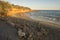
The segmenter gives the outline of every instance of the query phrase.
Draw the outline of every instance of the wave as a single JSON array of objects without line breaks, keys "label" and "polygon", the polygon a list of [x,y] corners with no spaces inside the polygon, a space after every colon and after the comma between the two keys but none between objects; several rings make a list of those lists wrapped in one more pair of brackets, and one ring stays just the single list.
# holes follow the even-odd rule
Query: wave
[{"label": "wave", "polygon": [[26,14],[27,16],[35,20],[42,21],[51,22],[57,24],[59,24],[60,26],[60,11],[58,12],[59,11],[55,12],[57,11],[51,11],[53,12],[49,11],[48,12],[46,11],[40,11],[36,12],[31,12]]}]

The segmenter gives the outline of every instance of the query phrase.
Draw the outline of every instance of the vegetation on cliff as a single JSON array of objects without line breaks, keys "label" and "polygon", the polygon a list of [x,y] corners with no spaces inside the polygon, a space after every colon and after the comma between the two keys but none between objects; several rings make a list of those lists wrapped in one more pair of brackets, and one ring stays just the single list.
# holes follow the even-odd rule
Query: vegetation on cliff
[{"label": "vegetation on cliff", "polygon": [[[27,7],[20,6],[12,4],[8,3],[10,2],[0,1],[0,15],[5,15],[6,17],[9,12],[14,13],[16,11],[18,12],[18,9],[21,13],[21,11],[26,12],[31,11],[31,9]],[[14,12],[12,12],[13,10]]]}]

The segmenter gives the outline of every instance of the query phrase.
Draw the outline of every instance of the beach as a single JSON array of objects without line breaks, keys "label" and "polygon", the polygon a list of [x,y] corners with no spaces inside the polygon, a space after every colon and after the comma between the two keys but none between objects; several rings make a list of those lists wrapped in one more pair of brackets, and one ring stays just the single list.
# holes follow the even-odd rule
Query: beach
[{"label": "beach", "polygon": [[57,0],[58,1],[54,0],[53,1],[51,0],[0,0],[0,40],[60,40],[60,9],[58,8],[60,8],[59,4],[60,2]]},{"label": "beach", "polygon": [[[3,29],[2,30],[0,29],[1,32],[3,30],[3,32],[2,33],[8,33],[5,35],[5,38],[8,37],[8,40],[10,36],[13,36],[12,38],[9,39],[14,39],[14,40],[59,40],[60,39],[59,37],[60,37],[60,28],[58,28],[59,26],[56,25],[56,27],[55,27],[55,24],[52,24],[47,22],[43,22],[41,21],[41,22],[40,21],[36,21],[31,19],[30,20],[27,18],[25,19],[24,18],[9,17],[9,19],[7,21],[0,20],[0,21],[2,21],[2,24],[1,24],[1,22],[0,22],[0,24],[1,25],[0,28],[2,27]],[[9,31],[9,28],[11,30],[10,33],[7,32]],[[7,36],[6,35],[9,34],[9,37]],[[16,38],[13,38],[13,37],[16,37]],[[13,31],[13,29],[15,30]],[[11,32],[11,31],[13,31],[13,32]],[[14,34],[13,32],[15,32]],[[16,35],[16,36],[13,35]],[[6,25],[4,26],[4,25]],[[5,28],[7,28],[5,29]],[[10,33],[12,33],[10,34]],[[2,25],[3,24],[3,25]],[[11,28],[10,28],[11,27]],[[7,30],[6,30],[7,29]],[[4,36],[4,35],[3,35]],[[2,37],[3,38],[3,37]],[[17,39],[16,38],[17,38]]]}]

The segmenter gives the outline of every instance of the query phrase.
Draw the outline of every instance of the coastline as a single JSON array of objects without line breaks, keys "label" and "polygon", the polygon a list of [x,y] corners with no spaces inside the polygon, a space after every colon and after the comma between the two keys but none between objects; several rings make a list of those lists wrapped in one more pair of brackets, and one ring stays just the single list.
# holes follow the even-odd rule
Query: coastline
[{"label": "coastline", "polygon": [[[16,18],[16,17],[9,17],[9,19],[7,21],[4,21],[2,22],[3,25],[2,24],[0,28],[3,26],[4,29],[0,30],[1,31],[3,30],[4,32],[1,33],[3,33],[8,31],[9,32],[9,29],[11,30],[12,29],[13,33],[12,35],[10,33],[12,33],[10,30],[10,33],[8,33],[9,34],[9,36],[11,35],[11,36],[13,36],[11,39],[15,39],[15,38],[13,38],[13,37],[16,37],[17,38],[17,40],[20,39],[20,40],[33,40],[34,39],[34,40],[39,40],[40,39],[40,40],[50,40],[50,39],[53,40],[54,39],[55,40],[55,39],[60,39],[59,37],[60,37],[60,28],[56,28],[53,25],[50,25],[49,23],[43,22],[41,21],[34,20],[29,18],[23,18],[22,16],[21,18]],[[22,34],[24,37],[23,38],[20,38],[20,37],[23,37],[21,35]],[[14,35],[17,35],[17,36],[14,36]],[[11,28],[8,27],[10,26]],[[7,29],[7,31],[5,31]],[[23,31],[22,33],[21,31]],[[5,23],[5,22],[7,22]],[[7,25],[9,25],[7,26]],[[21,29],[21,28],[23,28]],[[14,31],[13,30],[14,29]],[[20,29],[18,30],[18,29]],[[15,31],[15,33],[14,32]],[[18,33],[16,34],[16,33]],[[48,35],[48,34],[50,34]],[[52,35],[50,36],[50,35]],[[48,36],[46,37],[46,36]],[[1,21],[1,20],[0,20]],[[0,23],[1,24],[1,23]],[[5,25],[5,26],[4,26]],[[9,28],[9,29],[8,29]],[[13,29],[12,28],[13,28]],[[6,34],[7,35],[7,34]],[[17,34],[18,34],[18,35]],[[9,37],[8,38],[9,38]],[[45,39],[46,38],[46,39]]]},{"label": "coastline", "polygon": [[[35,20],[36,21],[44,25],[53,27],[60,28],[60,25],[55,23],[45,21]],[[33,20],[34,20],[34,19],[33,18]]]},{"label": "coastline", "polygon": [[60,28],[60,25],[55,23],[44,21],[36,20],[31,18],[27,16],[25,17],[27,18],[24,18],[20,17],[23,19],[32,21],[41,23],[41,24],[54,27],[59,28]]},{"label": "coastline", "polygon": [[[26,15],[27,14],[31,12],[36,12],[38,10],[32,10],[28,12],[16,12],[18,13],[14,14],[14,17],[12,14],[12,18],[13,17],[24,19],[26,20],[38,22],[44,25],[52,26],[58,28],[60,28],[60,25],[56,24],[51,22],[43,21],[36,20],[31,18]],[[11,16],[10,15],[10,17],[11,17]]]},{"label": "coastline", "polygon": [[[17,0],[13,1],[15,0],[11,1],[13,0],[8,1],[8,0],[7,1],[3,0],[4,1],[1,0],[0,3],[0,40],[60,40],[60,15],[60,11],[50,10],[50,11],[47,9],[51,9],[52,8],[46,8],[47,7],[49,5],[46,5],[46,6],[41,4],[39,7],[38,3],[39,5],[39,0],[29,0],[31,1],[27,0],[24,0],[20,1],[22,0],[18,1],[19,0],[15,1]],[[40,7],[42,5],[44,7],[45,7],[45,8],[44,8],[42,9],[46,9],[46,10],[41,10]],[[50,5],[50,2],[46,0],[47,1],[44,0],[45,1],[44,4],[45,2],[49,2]],[[56,1],[52,1],[53,3],[54,4],[55,4],[55,2]],[[55,6],[55,8],[53,8],[54,10],[56,7],[55,5],[53,6]],[[43,2],[43,0],[42,0],[42,2],[40,3],[44,3]],[[29,7],[24,7],[27,6]],[[32,10],[35,9],[37,10]],[[55,20],[58,19],[59,19],[59,20]],[[39,8],[40,10],[38,10]]]}]

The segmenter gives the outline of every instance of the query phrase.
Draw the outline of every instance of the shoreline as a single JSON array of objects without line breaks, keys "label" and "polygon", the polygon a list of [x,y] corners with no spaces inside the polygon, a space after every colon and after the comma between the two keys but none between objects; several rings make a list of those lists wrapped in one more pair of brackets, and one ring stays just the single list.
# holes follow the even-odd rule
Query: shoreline
[{"label": "shoreline", "polygon": [[[30,40],[31,39],[32,40],[32,38],[37,40],[41,39],[42,40],[44,39],[44,40],[49,40],[50,39],[53,40],[53,39],[55,40],[55,39],[60,39],[59,37],[60,37],[60,28],[55,28],[54,26],[49,24],[50,23],[42,22],[42,21],[33,20],[34,19],[26,18],[25,19],[21,17],[21,18],[16,18],[16,17],[9,17],[8,22],[7,23],[5,23],[6,21],[4,21],[2,22],[3,25],[1,27],[3,26],[3,28],[4,28],[3,31],[4,31],[3,34],[4,32],[7,32],[7,30],[8,30],[8,32],[10,32],[9,35],[10,33],[13,33],[11,36],[13,36],[11,39],[15,39],[15,38],[13,38],[13,37],[17,37],[18,39],[20,39],[20,40],[25,40],[26,39],[26,40]],[[11,30],[11,29],[14,29],[14,30],[12,30],[13,32],[9,31],[9,29]],[[19,38],[19,37],[22,37],[21,34],[24,36],[23,38]],[[17,34],[14,33],[14,31],[16,32]],[[14,36],[14,35],[17,35],[17,36]],[[20,29],[19,31],[18,29]],[[5,27],[6,24],[6,27]],[[0,24],[1,25],[1,23]],[[11,26],[9,27],[9,26]],[[12,27],[10,28],[10,27]],[[22,32],[22,31],[24,31]],[[23,33],[25,33],[23,34]],[[27,37],[27,36],[29,36]],[[5,20],[5,19],[4,19]],[[9,28],[9,29],[8,29]],[[21,29],[22,28],[22,29]],[[4,29],[5,29],[5,30]],[[6,30],[7,29],[7,30]],[[1,30],[2,31],[2,30]],[[6,30],[6,31],[5,30]],[[18,34],[18,35],[17,35]],[[50,35],[51,35],[51,36]],[[47,36],[47,37],[46,37]],[[45,39],[46,38],[46,39]]]},{"label": "shoreline", "polygon": [[[56,28],[60,28],[60,25],[58,24],[46,21],[43,21],[35,20],[29,17],[27,17],[26,20],[28,20],[38,22],[44,25],[56,27]],[[23,17],[23,19],[24,19],[24,18]]]}]

